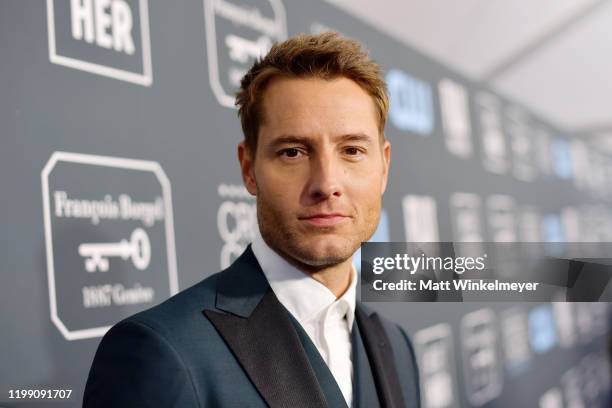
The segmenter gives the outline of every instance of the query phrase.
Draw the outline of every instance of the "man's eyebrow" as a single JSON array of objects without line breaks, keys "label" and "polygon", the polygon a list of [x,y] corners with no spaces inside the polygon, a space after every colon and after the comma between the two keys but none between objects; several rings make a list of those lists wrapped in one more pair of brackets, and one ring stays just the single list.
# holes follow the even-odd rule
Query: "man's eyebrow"
[{"label": "man's eyebrow", "polygon": [[[277,138],[270,143],[270,147],[274,148],[275,147],[285,144],[302,144],[307,145],[312,143],[313,139],[309,137],[300,136],[294,135],[282,135]],[[364,133],[350,133],[336,136],[332,138],[334,142],[357,141],[368,142],[372,142],[372,137]]]},{"label": "man's eyebrow", "polygon": [[270,147],[276,147],[285,144],[308,144],[311,142],[311,138],[306,137],[291,135],[282,135],[275,139],[270,143]]},{"label": "man's eyebrow", "polygon": [[352,133],[340,135],[333,138],[334,141],[342,142],[347,141],[358,141],[369,142],[373,140],[373,138],[365,133],[359,133],[361,132],[357,133]]}]

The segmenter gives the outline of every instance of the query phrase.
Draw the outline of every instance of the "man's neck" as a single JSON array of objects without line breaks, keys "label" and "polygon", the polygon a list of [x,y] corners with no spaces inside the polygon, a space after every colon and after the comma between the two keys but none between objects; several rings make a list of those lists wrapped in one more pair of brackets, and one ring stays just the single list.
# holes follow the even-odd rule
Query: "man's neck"
[{"label": "man's neck", "polygon": [[352,282],[352,256],[344,261],[338,264],[327,266],[314,266],[303,263],[280,250],[275,248],[269,244],[260,235],[256,238],[275,253],[297,269],[324,285],[335,295],[336,299],[340,298],[347,290]]},{"label": "man's neck", "polygon": [[302,272],[308,275],[325,286],[335,295],[337,299],[343,295],[350,286],[352,277],[352,257],[343,262],[335,265],[322,268],[311,267],[307,265],[288,260],[291,263]]}]

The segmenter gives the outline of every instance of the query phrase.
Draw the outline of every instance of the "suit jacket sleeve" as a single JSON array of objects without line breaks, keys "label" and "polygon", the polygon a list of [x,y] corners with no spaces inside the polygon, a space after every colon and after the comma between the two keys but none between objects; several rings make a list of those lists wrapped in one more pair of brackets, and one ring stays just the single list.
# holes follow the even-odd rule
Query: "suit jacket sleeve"
[{"label": "suit jacket sleeve", "polygon": [[98,348],[90,371],[85,390],[83,404],[84,408],[111,407],[121,408],[136,407],[197,407],[198,404],[192,380],[189,373],[180,357],[172,346],[160,334],[144,323],[131,320],[116,324],[103,338]]}]

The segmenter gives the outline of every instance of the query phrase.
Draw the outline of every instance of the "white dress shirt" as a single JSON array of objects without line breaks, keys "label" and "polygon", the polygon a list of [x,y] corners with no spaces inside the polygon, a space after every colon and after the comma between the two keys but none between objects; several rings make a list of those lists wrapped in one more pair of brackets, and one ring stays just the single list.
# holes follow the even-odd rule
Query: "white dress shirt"
[{"label": "white dress shirt", "polygon": [[350,334],[355,314],[357,277],[355,269],[352,265],[350,286],[338,300],[327,287],[293,266],[268,246],[257,229],[256,236],[252,244],[252,249],[273,291],[280,302],[302,326],[314,344],[336,380],[349,407],[352,406],[353,373]]}]

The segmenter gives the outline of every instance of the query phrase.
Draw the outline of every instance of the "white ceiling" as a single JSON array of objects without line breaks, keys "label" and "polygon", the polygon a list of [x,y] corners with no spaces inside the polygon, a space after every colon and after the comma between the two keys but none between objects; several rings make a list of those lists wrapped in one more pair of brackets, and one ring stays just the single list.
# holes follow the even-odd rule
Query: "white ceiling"
[{"label": "white ceiling", "polygon": [[329,0],[340,8],[473,79],[486,82],[499,92],[522,103],[540,115],[568,132],[580,135],[594,130],[604,142],[612,136],[612,0],[376,0]]}]

